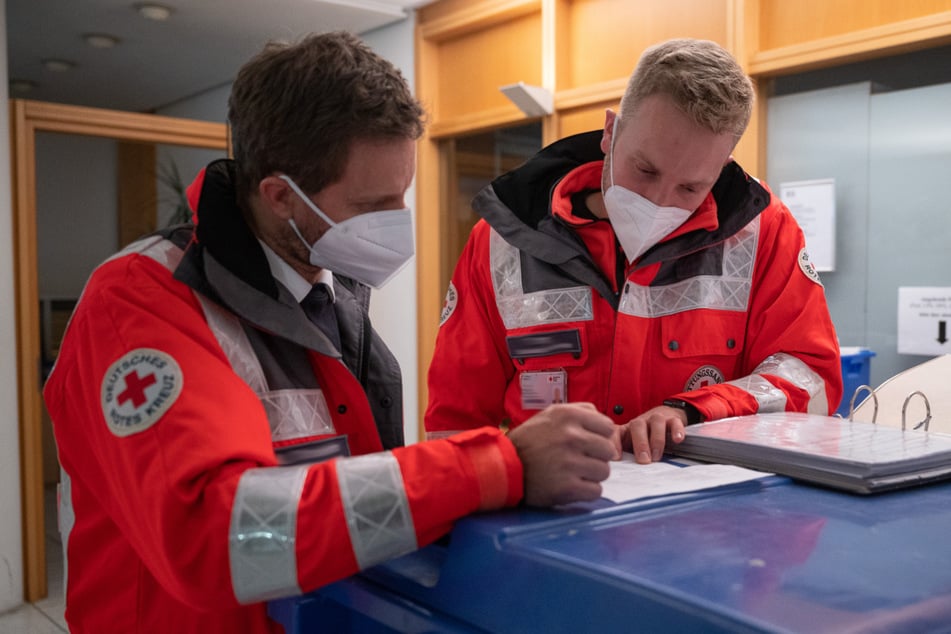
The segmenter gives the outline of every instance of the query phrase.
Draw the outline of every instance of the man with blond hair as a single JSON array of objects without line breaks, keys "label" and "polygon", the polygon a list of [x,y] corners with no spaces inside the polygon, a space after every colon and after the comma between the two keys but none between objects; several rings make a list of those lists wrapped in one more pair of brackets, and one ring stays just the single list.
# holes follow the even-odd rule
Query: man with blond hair
[{"label": "man with blond hair", "polygon": [[641,464],[661,459],[667,439],[682,441],[686,424],[757,412],[800,411],[827,414],[837,407],[842,391],[838,345],[820,280],[806,253],[803,233],[786,207],[765,185],[748,175],[730,156],[750,120],[754,96],[752,84],[733,57],[715,42],[677,38],[646,49],[631,77],[618,112],[607,110],[604,129],[559,140],[517,169],[494,180],[471,203],[480,216],[452,277],[429,375],[429,404],[425,419],[427,433],[436,438],[481,425],[515,428],[555,400],[591,402],[623,429],[622,439]]}]

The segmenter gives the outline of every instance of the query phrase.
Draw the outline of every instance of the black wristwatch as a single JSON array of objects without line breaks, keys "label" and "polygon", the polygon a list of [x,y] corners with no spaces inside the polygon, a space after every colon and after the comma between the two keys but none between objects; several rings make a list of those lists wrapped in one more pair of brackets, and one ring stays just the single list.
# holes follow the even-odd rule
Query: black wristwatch
[{"label": "black wristwatch", "polygon": [[687,419],[687,424],[690,425],[697,424],[702,422],[702,417],[698,409],[688,402],[678,399],[665,399],[662,404],[666,406],[683,410],[685,412]]}]

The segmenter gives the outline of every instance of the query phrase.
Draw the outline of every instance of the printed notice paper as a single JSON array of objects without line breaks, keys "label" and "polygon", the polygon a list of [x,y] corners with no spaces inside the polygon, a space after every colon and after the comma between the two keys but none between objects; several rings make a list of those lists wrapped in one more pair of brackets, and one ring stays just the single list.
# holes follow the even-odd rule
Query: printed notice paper
[{"label": "printed notice paper", "polygon": [[644,498],[696,491],[770,476],[770,474],[731,465],[711,464],[691,464],[686,466],[682,463],[657,462],[646,465],[635,463],[633,454],[625,453],[621,461],[611,461],[611,473],[608,479],[602,483],[602,497],[617,503]]},{"label": "printed notice paper", "polygon": [[798,222],[804,233],[810,260],[818,272],[835,271],[835,254],[836,219],[834,178],[780,183],[779,198],[784,202]]}]

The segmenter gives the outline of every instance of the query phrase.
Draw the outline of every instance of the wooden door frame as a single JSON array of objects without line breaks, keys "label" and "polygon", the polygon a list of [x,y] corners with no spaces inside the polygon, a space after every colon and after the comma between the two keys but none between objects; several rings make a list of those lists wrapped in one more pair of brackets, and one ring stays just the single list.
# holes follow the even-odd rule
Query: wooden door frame
[{"label": "wooden door frame", "polygon": [[147,143],[178,145],[229,151],[229,140],[226,124],[15,99],[10,101],[11,176],[13,216],[15,303],[21,480],[21,496],[25,600],[31,603],[47,595],[46,559],[44,530],[41,366],[37,261],[35,136],[37,132],[65,133]]}]

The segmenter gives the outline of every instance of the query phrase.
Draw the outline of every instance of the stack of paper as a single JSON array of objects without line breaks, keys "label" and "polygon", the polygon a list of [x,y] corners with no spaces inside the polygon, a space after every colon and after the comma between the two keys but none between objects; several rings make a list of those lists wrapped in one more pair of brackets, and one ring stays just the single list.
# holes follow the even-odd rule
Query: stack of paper
[{"label": "stack of paper", "polygon": [[784,475],[835,488],[867,493],[909,486],[951,477],[951,435],[921,431],[903,431],[897,428],[804,413],[775,413],[730,418],[703,424],[688,426],[685,441],[676,445],[668,443],[667,450],[676,455],[711,462],[732,464]]},{"label": "stack of paper", "polygon": [[621,460],[610,462],[611,472],[609,478],[602,482],[602,497],[617,503],[646,498],[698,491],[768,477],[772,475],[755,470],[746,469],[732,465],[712,464],[701,464],[690,461],[675,461],[668,460],[643,465],[635,462],[633,454],[625,451]]}]

